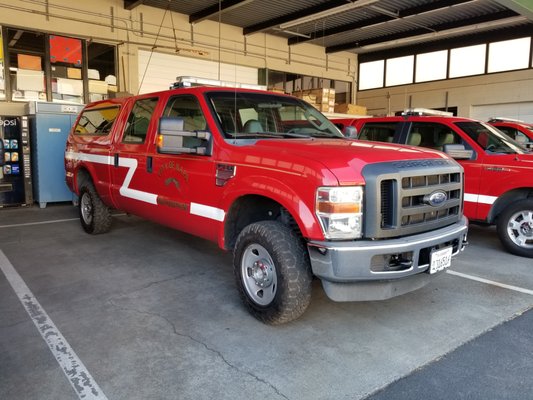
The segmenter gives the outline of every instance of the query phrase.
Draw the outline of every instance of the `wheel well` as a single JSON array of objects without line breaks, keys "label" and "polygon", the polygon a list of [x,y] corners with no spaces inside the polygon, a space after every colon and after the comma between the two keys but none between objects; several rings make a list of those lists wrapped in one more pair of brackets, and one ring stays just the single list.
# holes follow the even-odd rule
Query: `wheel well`
[{"label": "wheel well", "polygon": [[301,232],[296,222],[289,212],[279,203],[269,198],[256,195],[248,195],[240,198],[235,201],[228,212],[226,221],[224,234],[225,238],[225,248],[229,250],[234,248],[238,236],[245,227],[252,223],[268,220],[273,220],[281,222],[292,229],[301,237]]},{"label": "wheel well", "polygon": [[75,181],[76,187],[78,194],[79,194],[81,188],[87,181],[91,181],[92,179],[90,173],[85,169],[79,169],[77,172]]},{"label": "wheel well", "polygon": [[521,188],[519,189],[515,189],[506,193],[499,197],[493,205],[491,209],[487,218],[487,222],[494,224],[498,217],[508,205],[516,201],[529,198],[533,198],[533,188]]}]

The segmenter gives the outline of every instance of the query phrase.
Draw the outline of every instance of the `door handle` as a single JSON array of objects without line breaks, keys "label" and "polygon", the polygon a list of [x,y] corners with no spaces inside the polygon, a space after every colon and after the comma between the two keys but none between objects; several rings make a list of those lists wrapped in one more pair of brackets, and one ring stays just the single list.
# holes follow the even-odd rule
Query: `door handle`
[{"label": "door handle", "polygon": [[114,155],[114,167],[119,167],[119,155],[120,154],[116,153]]},{"label": "door handle", "polygon": [[147,161],[146,165],[147,171],[148,173],[152,173],[153,167],[153,157],[151,156],[147,156]]}]

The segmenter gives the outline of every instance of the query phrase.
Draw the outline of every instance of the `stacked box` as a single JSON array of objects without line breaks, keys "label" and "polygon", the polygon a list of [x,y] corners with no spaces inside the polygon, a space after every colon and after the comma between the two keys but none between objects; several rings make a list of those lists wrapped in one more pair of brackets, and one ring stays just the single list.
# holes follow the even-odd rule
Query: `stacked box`
[{"label": "stacked box", "polygon": [[335,109],[334,109],[336,113],[340,113],[358,115],[366,115],[367,113],[367,108],[363,106],[356,105],[356,104],[347,103],[343,103],[335,106]]},{"label": "stacked box", "polygon": [[293,92],[292,95],[296,97],[300,98],[309,103],[322,112],[333,112],[335,104],[335,90],[327,88],[318,88],[320,89],[315,89]]}]

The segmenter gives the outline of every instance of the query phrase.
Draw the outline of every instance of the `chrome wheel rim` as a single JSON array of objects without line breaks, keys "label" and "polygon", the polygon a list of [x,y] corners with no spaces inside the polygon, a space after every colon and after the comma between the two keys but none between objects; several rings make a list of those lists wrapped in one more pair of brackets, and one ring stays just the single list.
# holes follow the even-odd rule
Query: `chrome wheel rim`
[{"label": "chrome wheel rim", "polygon": [[90,225],[92,221],[93,217],[93,207],[91,199],[89,194],[88,193],[84,193],[81,198],[80,203],[80,208],[82,217],[84,222],[88,225]]},{"label": "chrome wheel rim", "polygon": [[508,222],[507,231],[509,238],[518,246],[522,248],[531,249],[533,248],[533,210],[522,210],[512,215]]},{"label": "chrome wheel rim", "polygon": [[249,297],[256,303],[262,306],[266,306],[273,301],[277,290],[277,276],[274,263],[268,251],[262,246],[258,244],[251,244],[244,250],[241,262],[241,274],[245,290]]}]

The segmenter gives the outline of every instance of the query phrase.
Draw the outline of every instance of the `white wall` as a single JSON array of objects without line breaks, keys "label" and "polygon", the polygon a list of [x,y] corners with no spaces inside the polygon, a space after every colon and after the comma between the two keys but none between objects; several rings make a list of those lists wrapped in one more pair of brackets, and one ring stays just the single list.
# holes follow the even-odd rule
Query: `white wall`
[{"label": "white wall", "polygon": [[458,116],[485,119],[489,116],[503,116],[533,121],[533,69],[524,70],[472,77],[417,84],[363,91],[357,94],[358,104],[368,107],[369,114],[380,115],[390,114],[408,107],[440,108],[447,107],[458,107]]}]

